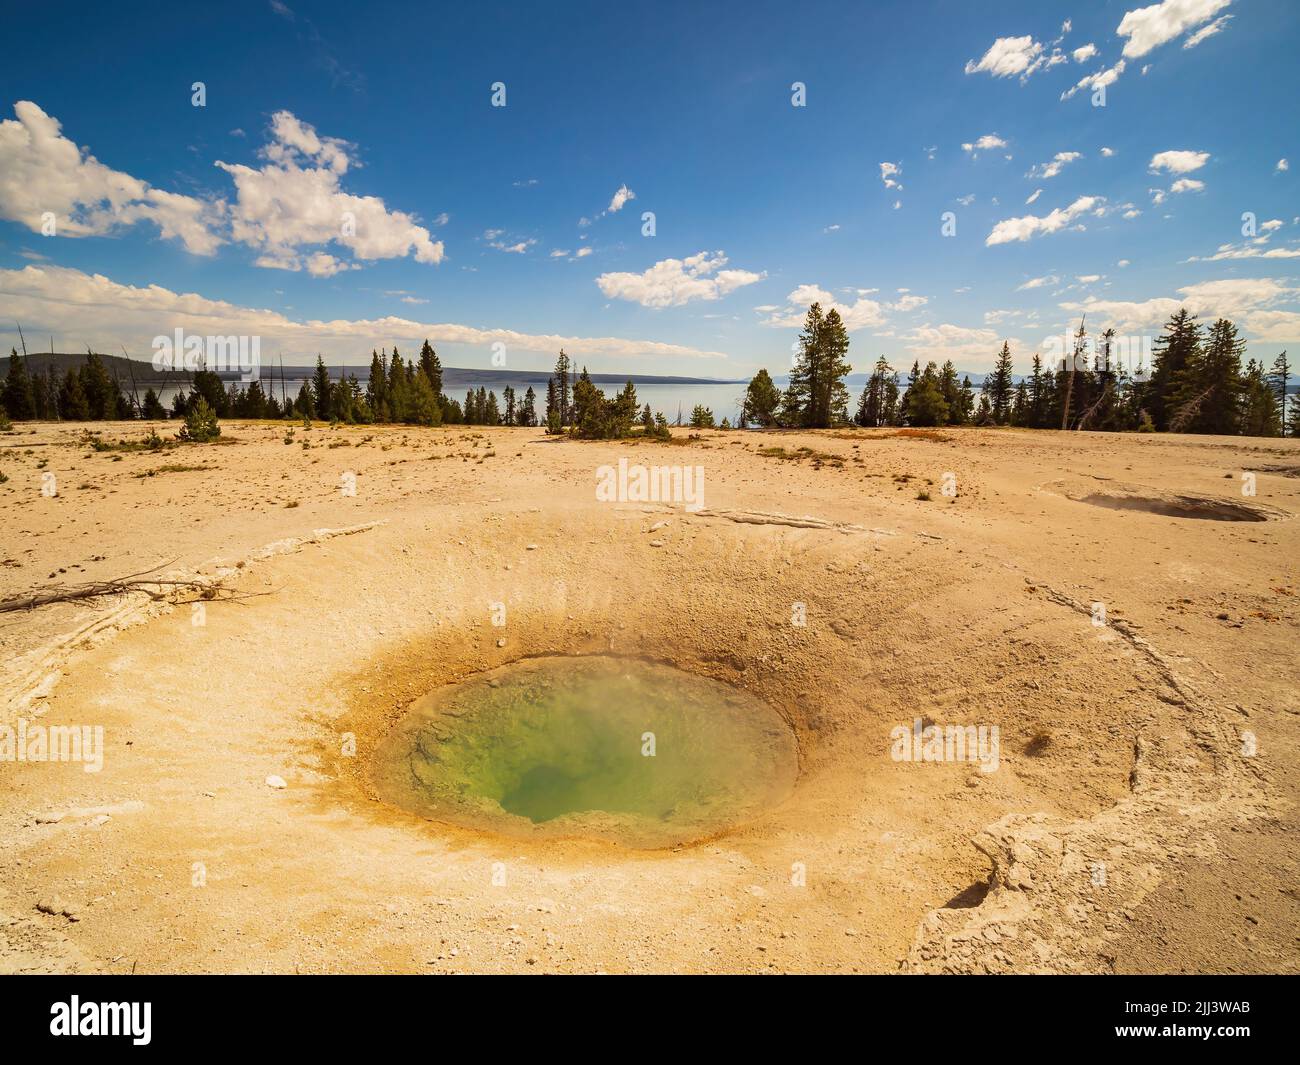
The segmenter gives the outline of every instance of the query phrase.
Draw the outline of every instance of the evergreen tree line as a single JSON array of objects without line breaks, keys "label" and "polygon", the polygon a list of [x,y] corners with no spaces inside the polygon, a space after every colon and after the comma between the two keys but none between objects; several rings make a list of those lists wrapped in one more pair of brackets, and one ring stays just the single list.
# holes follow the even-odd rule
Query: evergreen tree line
[{"label": "evergreen tree line", "polygon": [[[1122,431],[1162,431],[1265,436],[1300,435],[1300,404],[1285,404],[1290,368],[1284,351],[1268,367],[1253,358],[1243,362],[1247,345],[1232,322],[1221,318],[1204,327],[1184,308],[1173,315],[1153,349],[1149,373],[1134,377],[1113,358],[1114,330],[1105,330],[1093,358],[1086,357],[1086,333],[1081,323],[1072,354],[1052,368],[1035,353],[1029,374],[1016,383],[1009,346],[1005,342],[977,397],[968,376],[960,379],[951,361],[913,366],[904,385],[886,358],[879,357],[850,420],[848,409],[849,337],[837,311],[812,304],[801,332],[787,390],[780,390],[765,369],[750,381],[742,403],[740,426],[821,428],[852,423],[865,427],[983,425]],[[397,352],[372,352],[369,380],[363,390],[354,373],[332,380],[322,358],[293,400],[254,380],[245,387],[225,386],[214,371],[196,370],[189,391],[176,394],[171,411],[184,418],[201,397],[218,417],[264,419],[303,417],[347,423],[448,424],[538,426],[535,392],[530,386],[521,398],[507,385],[501,399],[487,389],[468,390],[462,403],[444,394],[440,360],[426,339],[417,358],[408,362]],[[0,406],[8,420],[106,420],[165,417],[166,411],[152,387],[139,399],[128,396],[98,354],[90,351],[80,368],[31,374],[25,357],[12,350],[8,374],[0,391]],[[641,433],[670,436],[666,418],[639,406],[632,381],[610,399],[561,351],[548,384],[543,419],[548,431],[609,440]],[[692,428],[715,426],[711,410],[697,405],[689,418]]]},{"label": "evergreen tree line", "polygon": [[[1221,318],[1204,327],[1185,308],[1174,313],[1152,350],[1152,366],[1133,376],[1114,358],[1115,330],[1104,331],[1093,357],[1087,357],[1087,334],[1082,323],[1074,336],[1073,352],[1051,368],[1035,353],[1029,374],[1016,383],[1009,346],[1005,342],[977,397],[968,375],[960,379],[952,362],[913,365],[904,385],[886,357],[878,358],[851,421],[865,427],[897,426],[1008,425],[1019,427],[1117,431],[1161,431],[1260,436],[1300,435],[1300,404],[1285,403],[1290,370],[1285,351],[1268,367],[1253,358],[1243,363],[1246,345],[1233,322]],[[815,303],[807,315],[788,389],[783,393],[763,369],[749,383],[742,406],[742,426],[817,428],[847,424],[847,338],[835,310],[825,316]]]},{"label": "evergreen tree line", "polygon": [[629,379],[623,389],[612,398],[606,397],[603,391],[595,386],[586,368],[577,374],[568,355],[561,348],[553,373],[548,379],[545,415],[546,431],[553,435],[565,434],[588,439],[619,439],[639,435],[663,439],[670,438],[671,434],[666,418],[662,413],[653,413],[649,405],[639,406],[634,382]]},{"label": "evergreen tree line", "polygon": [[[115,376],[108,371],[100,355],[88,351],[86,362],[76,369],[68,368],[61,377],[50,364],[44,373],[29,372],[26,357],[11,349],[8,373],[0,391],[0,409],[12,421],[41,420],[113,420],[133,417],[133,406]],[[146,395],[146,404],[151,400],[161,414],[164,409],[151,389]]]},{"label": "evergreen tree line", "polygon": [[[354,373],[333,380],[320,355],[312,378],[302,383],[296,397],[276,397],[273,379],[268,389],[257,379],[244,386],[224,384],[217,373],[205,369],[195,370],[188,390],[176,393],[171,406],[173,416],[185,419],[201,399],[216,417],[257,419],[308,418],[348,423],[451,424],[538,426],[535,390],[530,386],[520,398],[512,386],[504,388],[502,400],[486,389],[468,390],[463,405],[443,393],[441,360],[426,339],[417,360],[405,361],[397,350],[372,353],[369,379],[364,390]],[[0,406],[10,420],[119,420],[139,416],[151,420],[166,418],[168,412],[151,386],[138,401],[128,396],[98,354],[89,351],[85,364],[58,377],[51,365],[45,374],[30,374],[24,357],[12,350],[8,374],[0,392]]]}]

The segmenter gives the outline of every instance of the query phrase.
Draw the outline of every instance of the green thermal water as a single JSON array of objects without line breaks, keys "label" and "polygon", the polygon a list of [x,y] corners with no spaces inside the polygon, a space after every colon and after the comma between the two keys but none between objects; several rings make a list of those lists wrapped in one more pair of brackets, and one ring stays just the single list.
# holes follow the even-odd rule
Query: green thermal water
[{"label": "green thermal water", "polygon": [[636,846],[661,846],[714,834],[751,817],[789,793],[797,773],[797,750],[792,732],[774,710],[738,689],[658,664],[604,657],[535,659],[513,665],[423,698],[379,747],[375,769],[376,787],[385,799],[414,812],[479,828],[526,836],[585,835],[613,839]]}]

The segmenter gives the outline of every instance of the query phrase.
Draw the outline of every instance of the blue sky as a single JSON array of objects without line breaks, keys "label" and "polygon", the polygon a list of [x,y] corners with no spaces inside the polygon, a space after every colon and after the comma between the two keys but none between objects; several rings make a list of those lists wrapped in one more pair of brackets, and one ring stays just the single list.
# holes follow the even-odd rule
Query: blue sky
[{"label": "blue sky", "polygon": [[[24,4],[5,18],[10,56],[0,78],[0,313],[21,320],[33,344],[148,353],[151,337],[174,332],[260,334],[264,351],[363,363],[374,345],[410,349],[428,334],[449,365],[489,366],[496,342],[510,367],[548,367],[560,342],[593,370],[745,377],[761,365],[782,373],[808,299],[837,303],[852,329],[852,361],[863,371],[883,352],[898,366],[951,356],[961,369],[986,370],[1004,338],[1022,363],[1086,312],[1090,326],[1152,336],[1175,305],[1236,319],[1261,357],[1300,342],[1300,121],[1300,7],[1290,0],[1166,0],[1162,3],[690,3],[429,5],[249,2],[181,12],[157,5]],[[493,83],[505,83],[505,107],[492,107]],[[202,81],[206,106],[192,106],[192,83]],[[805,106],[792,106],[794,83],[806,86]],[[655,235],[642,235],[645,211],[655,214]]]}]

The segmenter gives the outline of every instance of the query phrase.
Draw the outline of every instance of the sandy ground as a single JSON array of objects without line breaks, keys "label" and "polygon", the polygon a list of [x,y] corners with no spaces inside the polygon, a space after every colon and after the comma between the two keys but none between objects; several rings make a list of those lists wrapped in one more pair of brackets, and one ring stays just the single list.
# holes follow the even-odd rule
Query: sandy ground
[{"label": "sandy ground", "polygon": [[[92,450],[76,426],[21,426],[0,442],[0,595],[151,569],[221,581],[241,599],[204,605],[127,595],[0,615],[1,724],[103,726],[103,770],[65,762],[0,762],[0,972],[1293,972],[1300,968],[1296,826],[1300,447],[1294,441],[981,431],[766,434],[711,432],[670,445],[549,440],[537,430],[298,429],[288,446],[283,425],[226,423],[223,445],[179,447],[162,454]],[[648,657],[743,687],[784,715],[799,740],[801,780],[782,805],[718,838],[656,852],[589,840],[521,842],[424,820],[376,800],[367,773],[375,743],[420,695],[527,655],[595,653]],[[618,462],[704,467],[704,508],[596,500],[597,467]],[[999,727],[1000,766],[893,760],[890,730],[914,722]],[[1236,521],[1187,518],[1188,508],[1261,519]],[[106,441],[145,434],[126,424],[101,427]],[[507,624],[492,625],[492,603],[506,603]],[[42,474],[56,475],[58,495],[42,495]]]}]

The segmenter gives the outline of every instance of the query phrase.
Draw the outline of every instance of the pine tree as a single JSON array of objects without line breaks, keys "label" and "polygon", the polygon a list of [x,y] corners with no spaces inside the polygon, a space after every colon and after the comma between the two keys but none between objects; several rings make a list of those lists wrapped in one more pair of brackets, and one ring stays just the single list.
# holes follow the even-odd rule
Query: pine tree
[{"label": "pine tree", "polygon": [[967,425],[971,420],[975,405],[975,398],[969,375],[964,375],[958,395],[958,404],[957,415],[954,419],[950,411],[950,424],[956,424]]},{"label": "pine tree", "polygon": [[323,357],[319,353],[313,379],[313,392],[316,403],[316,416],[324,420],[328,420],[334,416],[333,405],[333,390],[329,373],[323,361]]},{"label": "pine tree", "polygon": [[996,424],[1003,425],[1009,421],[1013,391],[1012,364],[1009,343],[1005,342],[998,356],[993,373],[987,377],[984,383],[984,392],[988,396],[993,417]]},{"label": "pine tree", "polygon": [[693,408],[689,425],[693,428],[715,428],[716,426],[713,413],[710,409],[702,405],[698,404]]},{"label": "pine tree", "polygon": [[897,375],[891,368],[888,375],[885,379],[881,409],[881,424],[891,426],[902,425],[902,416]]},{"label": "pine tree", "polygon": [[898,403],[898,408],[896,419],[892,420],[890,424],[900,423],[906,419],[909,401],[909,394],[919,381],[921,374],[918,360],[914,360],[914,364],[909,373],[906,386]]},{"label": "pine tree", "polygon": [[415,375],[406,365],[395,346],[389,361],[387,396],[391,421],[395,423],[404,423],[410,421],[410,407],[412,395],[412,379]]},{"label": "pine tree", "polygon": [[1287,435],[1293,437],[1300,437],[1300,402],[1296,402],[1294,398],[1290,405],[1290,409],[1285,423]]},{"label": "pine tree", "polygon": [[387,398],[387,365],[378,352],[373,350],[367,385],[367,401],[376,422],[383,423],[390,420]]},{"label": "pine tree", "polygon": [[1033,428],[1044,428],[1047,424],[1047,377],[1043,374],[1041,355],[1034,353],[1031,372],[1028,382],[1029,406],[1028,425]]},{"label": "pine tree", "polygon": [[533,388],[529,386],[525,393],[520,414],[520,424],[527,427],[533,427],[537,426],[536,395]]},{"label": "pine tree", "polygon": [[939,372],[939,387],[947,409],[946,424],[958,424],[962,421],[960,406],[960,386],[954,364],[951,360],[947,360]]},{"label": "pine tree", "polygon": [[194,371],[192,393],[204,399],[218,416],[225,416],[229,414],[228,406],[229,400],[225,389],[217,373],[207,370],[204,366]]},{"label": "pine tree", "polygon": [[1287,391],[1289,379],[1289,365],[1287,359],[1287,353],[1284,349],[1275,359],[1271,370],[1268,379],[1276,397],[1277,414],[1279,425],[1285,427],[1288,415],[1287,406]]},{"label": "pine tree", "polygon": [[497,397],[494,391],[490,391],[487,395],[484,408],[484,423],[490,426],[495,426],[501,423],[501,414]]},{"label": "pine tree", "polygon": [[822,336],[816,350],[818,368],[814,410],[814,424],[821,429],[847,421],[848,392],[844,380],[853,368],[848,360],[849,341],[847,331],[837,310],[833,308],[826,316]]},{"label": "pine tree", "polygon": [[561,428],[561,417],[560,413],[558,391],[555,376],[548,377],[547,396],[545,410],[547,430],[550,434],[558,433]]},{"label": "pine tree", "polygon": [[579,435],[599,436],[600,405],[597,400],[597,396],[603,401],[603,396],[594,385],[585,366],[581,373],[575,380],[572,391],[572,430]]},{"label": "pine tree", "polygon": [[1011,425],[1019,427],[1025,426],[1030,415],[1031,409],[1026,381],[1021,380],[1014,390],[1009,421]]},{"label": "pine tree", "polygon": [[81,383],[90,414],[90,420],[112,420],[118,417],[119,409],[118,392],[104,366],[100,355],[88,350],[86,363],[80,369]]},{"label": "pine tree", "polygon": [[504,412],[503,420],[506,426],[513,426],[517,424],[517,411],[516,394],[515,389],[511,386],[507,385],[503,390]]},{"label": "pine tree", "polygon": [[557,358],[554,373],[556,384],[556,402],[560,428],[569,424],[570,418],[573,413],[570,401],[570,381],[571,361],[562,348]]},{"label": "pine tree", "polygon": [[634,383],[629,377],[623,390],[615,397],[611,413],[613,434],[614,438],[622,438],[630,435],[632,426],[635,422],[639,406]]},{"label": "pine tree", "polygon": [[163,420],[166,416],[166,411],[153,387],[147,387],[143,403],[143,415],[146,420]]},{"label": "pine tree", "polygon": [[312,386],[309,381],[303,381],[294,404],[294,412],[305,419],[315,419],[317,415],[316,399],[314,395]]},{"label": "pine tree", "polygon": [[29,375],[24,357],[19,355],[15,349],[11,349],[10,363],[7,377],[0,398],[0,405],[12,421],[31,420],[36,416],[35,392]]},{"label": "pine tree", "polygon": [[255,379],[251,381],[244,399],[245,417],[253,419],[263,419],[267,417],[267,400],[259,381]]},{"label": "pine tree", "polygon": [[789,382],[783,401],[783,418],[786,424],[797,427],[812,427],[815,423],[820,369],[819,346],[822,340],[824,327],[824,316],[819,302],[813,302],[806,315],[804,326],[798,341],[799,347],[789,378]]},{"label": "pine tree", "polygon": [[413,425],[436,426],[442,422],[442,411],[438,396],[434,391],[430,378],[422,369],[415,374],[410,393],[408,416]]},{"label": "pine tree", "polygon": [[908,390],[906,400],[906,417],[909,425],[922,427],[941,426],[947,424],[949,414],[948,405],[944,399],[939,375],[934,362],[929,362],[925,370]]},{"label": "pine tree", "polygon": [[419,368],[428,380],[434,395],[439,397],[442,392],[442,367],[436,352],[426,338],[422,346],[419,357]]},{"label": "pine tree", "polygon": [[1243,391],[1241,357],[1245,349],[1245,342],[1232,322],[1219,318],[1211,325],[1204,338],[1172,380],[1167,405],[1170,429],[1174,431],[1221,434],[1233,434],[1239,431],[1242,395]]},{"label": "pine tree", "polygon": [[1191,314],[1184,308],[1180,308],[1166,325],[1164,334],[1158,338],[1154,349],[1150,379],[1143,390],[1142,405],[1148,412],[1157,430],[1167,430],[1173,413],[1174,393],[1189,361],[1194,360],[1199,352],[1201,340],[1201,328],[1196,321],[1196,316]]},{"label": "pine tree", "polygon": [[195,443],[208,443],[219,437],[221,432],[217,415],[204,398],[200,395],[187,413],[185,422],[178,435],[180,440]]},{"label": "pine tree", "polygon": [[80,374],[69,368],[66,372],[59,392],[59,407],[62,418],[77,421],[86,421],[91,419],[91,410],[82,383]]},{"label": "pine tree", "polygon": [[889,423],[889,414],[886,409],[886,394],[889,383],[893,382],[896,391],[896,374],[884,356],[880,355],[863,391],[855,418],[856,423],[865,427],[878,427]]},{"label": "pine tree", "polygon": [[775,424],[777,411],[781,399],[781,395],[767,370],[761,368],[748,384],[741,408],[741,425],[746,424],[751,420],[763,428],[768,428]]},{"label": "pine tree", "polygon": [[1282,432],[1282,425],[1277,404],[1277,396],[1262,364],[1251,358],[1243,375],[1240,422],[1240,433],[1250,436],[1279,436]]}]

